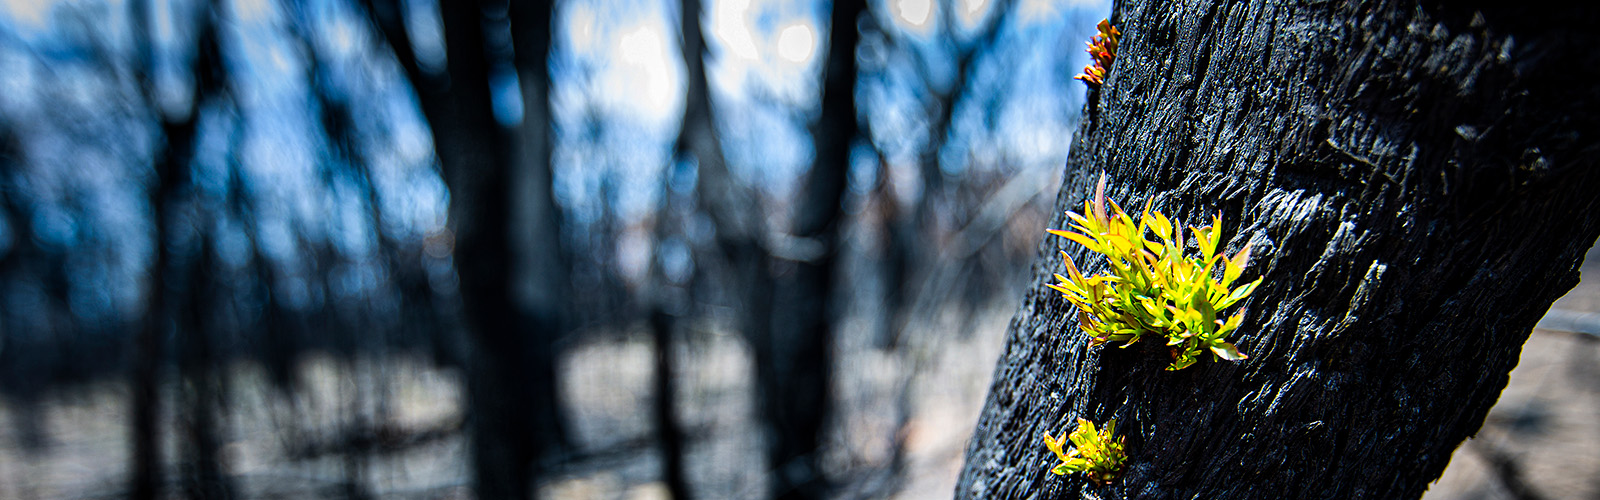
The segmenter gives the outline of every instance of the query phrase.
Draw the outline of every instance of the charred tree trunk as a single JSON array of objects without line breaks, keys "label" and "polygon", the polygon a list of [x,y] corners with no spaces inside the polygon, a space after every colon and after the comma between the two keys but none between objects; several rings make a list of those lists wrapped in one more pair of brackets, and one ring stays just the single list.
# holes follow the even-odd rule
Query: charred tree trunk
[{"label": "charred tree trunk", "polygon": [[572,328],[569,273],[571,258],[562,241],[562,213],[555,199],[553,183],[554,118],[549,101],[550,82],[549,58],[553,33],[552,21],[553,5],[549,2],[510,1],[509,14],[514,42],[515,64],[519,75],[524,112],[515,148],[517,170],[512,181],[519,187],[514,202],[513,225],[523,269],[518,278],[522,284],[518,298],[525,305],[534,328],[529,334],[529,352],[532,374],[529,387],[535,406],[532,425],[550,449],[569,449],[567,426],[560,404],[557,341]]},{"label": "charred tree trunk", "polygon": [[509,131],[495,121],[488,77],[490,68],[484,28],[484,10],[490,2],[440,4],[446,46],[448,89],[423,99],[436,100],[435,112],[428,114],[438,155],[451,193],[451,218],[456,235],[455,262],[460,279],[465,321],[473,346],[468,368],[469,402],[473,421],[472,436],[477,493],[484,498],[532,498],[532,465],[537,456],[532,427],[533,404],[524,392],[530,367],[527,340],[512,301],[513,284],[509,277],[515,266],[509,234],[511,149]]},{"label": "charred tree trunk", "polygon": [[[743,334],[753,345],[770,334],[768,320],[772,306],[772,278],[768,270],[768,255],[760,240],[764,232],[755,193],[740,185],[728,169],[716,127],[704,61],[705,40],[700,21],[705,14],[700,0],[681,0],[680,5],[679,45],[685,68],[686,82],[684,112],[673,148],[675,161],[693,161],[696,175],[696,195],[716,226],[715,253],[719,253],[724,273],[715,278],[725,278],[726,298],[737,301],[743,314],[737,319]],[[690,313],[692,284],[684,289],[672,286],[662,274],[660,258],[656,258],[652,268],[653,289],[648,315],[655,343],[655,388],[653,412],[663,465],[662,476],[674,500],[692,498],[686,471],[687,439],[677,407],[673,347],[677,341],[680,316]],[[672,192],[668,188],[658,216],[657,243],[663,241],[672,211]],[[697,257],[695,281],[707,280],[706,256]]]},{"label": "charred tree trunk", "polygon": [[193,159],[199,119],[206,97],[221,94],[225,80],[215,24],[216,6],[208,3],[200,10],[196,53],[191,71],[195,78],[189,97],[190,108],[185,116],[171,116],[161,109],[155,84],[156,48],[151,35],[153,14],[149,3],[138,1],[129,4],[140,59],[136,69],[142,92],[151,109],[160,117],[161,139],[154,158],[155,185],[148,191],[152,222],[152,257],[145,295],[145,316],[136,340],[130,384],[132,394],[131,409],[130,499],[150,499],[159,496],[163,481],[161,467],[159,422],[160,404],[160,373],[166,348],[163,339],[174,326],[173,305],[168,301],[179,285],[170,281],[175,266],[168,252],[169,235],[173,233],[171,216],[180,190],[188,183],[190,163]]},{"label": "charred tree trunk", "polygon": [[[682,428],[681,419],[676,409],[675,403],[677,398],[676,371],[674,360],[674,341],[677,319],[660,298],[649,312],[649,321],[654,343],[653,402],[652,406],[656,435],[660,448],[662,464],[662,479],[672,500],[687,500],[692,497],[687,481],[686,466],[686,441]],[[656,283],[665,285],[665,279],[655,278]]]},{"label": "charred tree trunk", "polygon": [[[539,460],[545,457],[553,439],[543,431],[556,424],[542,417],[560,412],[554,398],[552,358],[546,341],[557,326],[552,318],[526,314],[514,300],[520,263],[513,251],[513,167],[516,156],[514,131],[496,120],[489,79],[494,64],[510,63],[492,57],[507,55],[511,48],[497,45],[506,33],[487,33],[486,27],[504,27],[513,8],[505,2],[485,1],[440,3],[447,61],[444,75],[425,74],[414,57],[399,2],[369,1],[373,17],[417,91],[420,106],[430,125],[436,151],[451,195],[451,220],[456,239],[454,259],[459,277],[466,328],[472,347],[467,368],[477,493],[482,498],[533,498]],[[546,1],[514,8],[551,8]]]},{"label": "charred tree trunk", "polygon": [[[1113,21],[1125,34],[1119,55],[1079,131],[1057,203],[1058,211],[1083,203],[1101,170],[1110,177],[1109,195],[1131,208],[1152,197],[1156,208],[1194,226],[1220,211],[1229,253],[1252,241],[1257,250],[1244,278],[1265,277],[1234,340],[1250,359],[1236,363],[1206,361],[1176,373],[1162,370],[1171,358],[1153,341],[1127,349],[1089,349],[1060,294],[1041,286],[1063,267],[1055,250],[1065,250],[1093,273],[1105,264],[1062,238],[1044,238],[1034,279],[1009,331],[984,411],[972,436],[956,494],[957,498],[1416,498],[1440,475],[1455,448],[1482,425],[1533,326],[1553,301],[1578,281],[1578,265],[1600,230],[1600,172],[1594,154],[1600,133],[1596,11],[1407,1],[1341,2],[1194,2],[1170,4],[1131,0],[1118,3]],[[1047,472],[1056,461],[1039,436],[1071,428],[1076,416],[1100,422],[1116,417],[1131,460],[1119,482],[1103,487]]]},{"label": "charred tree trunk", "polygon": [[938,219],[940,203],[952,204],[941,158],[944,147],[949,141],[956,108],[966,103],[977,90],[967,82],[980,58],[992,52],[1015,7],[1011,0],[1000,0],[988,6],[992,12],[969,40],[963,40],[963,34],[955,15],[958,2],[950,1],[941,2],[941,31],[951,49],[951,81],[945,86],[939,85],[930,61],[925,61],[915,48],[904,48],[917,54],[923,89],[930,99],[928,122],[928,142],[918,155],[917,165],[922,184],[920,195],[911,211],[899,213],[889,222],[884,281],[887,286],[885,301],[887,325],[879,340],[880,347],[893,349],[898,346],[918,307],[937,307],[957,293],[940,293],[941,266],[962,266],[962,262],[942,262],[926,242],[928,238],[938,238],[944,222]]},{"label": "charred tree trunk", "polygon": [[717,132],[703,58],[705,44],[701,27],[702,5],[699,0],[682,0],[681,5],[680,45],[686,74],[685,108],[680,131],[674,145],[674,155],[681,159],[693,159],[697,171],[696,193],[716,227],[716,245],[730,272],[735,290],[743,290],[745,316],[741,320],[748,336],[760,337],[766,328],[771,306],[771,277],[767,270],[767,252],[762,243],[764,231],[761,209],[755,193],[739,184],[729,171]]},{"label": "charred tree trunk", "polygon": [[[189,498],[224,499],[233,497],[233,488],[221,465],[222,432],[215,411],[221,407],[224,375],[218,368],[217,350],[212,341],[215,330],[208,327],[208,317],[218,314],[217,287],[210,270],[222,268],[216,260],[210,238],[202,236],[182,272],[186,273],[184,314],[174,315],[173,322],[182,343],[177,350],[187,424],[188,438],[185,449],[189,452],[186,490]],[[214,105],[224,95],[228,84],[216,25],[220,20],[219,6],[212,5],[203,13],[208,19],[201,28],[195,67],[195,93],[189,121],[197,123],[203,110]],[[208,216],[199,216],[191,223],[202,226],[210,222]],[[174,298],[168,289],[169,299]]]},{"label": "charred tree trunk", "polygon": [[186,275],[184,312],[174,317],[180,343],[177,347],[181,400],[186,441],[182,449],[188,456],[183,460],[184,488],[187,497],[197,499],[226,499],[234,497],[234,489],[222,466],[222,448],[225,432],[215,412],[222,407],[225,376],[212,338],[215,330],[208,319],[220,311],[218,285],[209,270],[222,268],[215,255],[215,250],[210,239],[202,237],[183,271]]},{"label": "charred tree trunk", "polygon": [[832,310],[836,256],[841,237],[842,202],[849,168],[852,142],[859,136],[854,94],[857,77],[856,50],[860,35],[857,23],[866,9],[865,0],[834,0],[827,56],[823,69],[821,115],[810,128],[816,152],[795,217],[793,235],[816,250],[812,252],[786,252],[798,256],[779,265],[792,268],[778,281],[769,339],[754,346],[761,387],[760,399],[765,418],[773,430],[768,446],[769,464],[773,471],[771,497],[781,499],[819,499],[828,497],[829,484],[822,470],[820,453],[831,405],[835,315]]}]

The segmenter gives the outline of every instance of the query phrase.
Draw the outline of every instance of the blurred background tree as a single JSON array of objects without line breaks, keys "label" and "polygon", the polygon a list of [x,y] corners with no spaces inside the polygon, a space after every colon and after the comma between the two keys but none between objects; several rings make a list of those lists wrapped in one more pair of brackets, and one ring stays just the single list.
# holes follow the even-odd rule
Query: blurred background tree
[{"label": "blurred background tree", "polygon": [[[748,2],[320,0],[8,1],[0,11],[0,270],[0,380],[9,427],[3,496],[255,497],[259,496],[424,497],[472,492],[487,498],[586,497],[585,486],[655,491],[677,498],[810,498],[907,494],[916,447],[935,433],[948,463],[970,417],[951,416],[950,429],[918,430],[920,415],[972,413],[930,404],[931,367],[1008,308],[1042,223],[1083,95],[1069,75],[1085,61],[1078,44],[1108,6],[1034,1]],[[90,478],[60,476],[75,461],[107,472]],[[977,359],[949,375],[988,371]]]},{"label": "blurred background tree", "polygon": [[776,1],[92,0],[0,1],[0,497],[671,498],[927,498],[949,496],[999,350],[1051,212],[1086,93],[1073,76],[1088,60],[1082,44],[1111,9],[1106,1],[992,0]]}]

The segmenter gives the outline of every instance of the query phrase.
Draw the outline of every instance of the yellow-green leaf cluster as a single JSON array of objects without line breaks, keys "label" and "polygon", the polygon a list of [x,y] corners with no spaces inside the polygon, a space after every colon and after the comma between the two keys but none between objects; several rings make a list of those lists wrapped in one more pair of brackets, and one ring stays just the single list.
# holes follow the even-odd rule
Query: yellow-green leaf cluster
[{"label": "yellow-green leaf cluster", "polygon": [[[1079,418],[1077,430],[1058,438],[1054,438],[1045,432],[1044,439],[1046,445],[1062,462],[1051,470],[1058,475],[1063,475],[1069,472],[1083,472],[1093,481],[1108,484],[1115,480],[1120,474],[1127,458],[1123,450],[1123,438],[1115,437],[1116,419],[1110,420],[1105,427],[1097,432],[1093,422]],[[1069,440],[1073,445],[1072,449],[1064,451],[1062,446]]]},{"label": "yellow-green leaf cluster", "polygon": [[1198,253],[1186,250],[1184,230],[1158,211],[1151,211],[1149,202],[1137,223],[1113,201],[1104,198],[1105,178],[1102,174],[1094,199],[1085,201],[1083,213],[1066,212],[1073,224],[1070,230],[1049,229],[1049,233],[1062,236],[1108,258],[1111,274],[1085,277],[1063,251],[1068,276],[1055,275],[1059,283],[1047,285],[1060,292],[1078,308],[1078,325],[1093,337],[1091,346],[1120,341],[1123,348],[1151,335],[1162,338],[1171,349],[1175,360],[1166,370],[1178,370],[1194,364],[1203,353],[1210,352],[1215,357],[1235,361],[1248,358],[1225,338],[1240,326],[1244,316],[1243,309],[1224,319],[1218,313],[1246,298],[1261,283],[1260,279],[1231,288],[1248,262],[1251,249],[1249,243],[1232,257],[1219,254],[1221,217],[1214,217],[1210,226],[1190,227]]}]

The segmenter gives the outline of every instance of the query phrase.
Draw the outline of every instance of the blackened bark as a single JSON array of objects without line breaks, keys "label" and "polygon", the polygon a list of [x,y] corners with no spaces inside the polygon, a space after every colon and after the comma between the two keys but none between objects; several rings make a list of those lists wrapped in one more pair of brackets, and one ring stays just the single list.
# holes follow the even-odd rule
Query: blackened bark
[{"label": "blackened bark", "polygon": [[495,122],[488,78],[490,63],[485,45],[483,12],[489,2],[440,3],[446,46],[448,89],[428,98],[444,105],[428,116],[440,162],[452,194],[451,217],[457,240],[455,257],[468,332],[475,341],[469,373],[469,397],[473,420],[472,437],[477,494],[484,498],[532,498],[532,463],[536,459],[531,402],[524,391],[528,373],[528,346],[512,302],[511,270],[515,269],[508,236],[510,211],[509,176],[511,156],[508,131]]},{"label": "blackened bark", "polygon": [[654,391],[653,414],[658,442],[661,449],[662,477],[673,500],[688,500],[691,496],[687,482],[685,462],[685,439],[680,418],[676,410],[676,370],[673,353],[674,337],[677,318],[660,305],[656,305],[649,313],[649,321],[653,336],[655,356],[654,365]]},{"label": "blackened bark", "polygon": [[[928,142],[918,155],[918,165],[922,188],[913,210],[907,213],[898,213],[889,223],[884,280],[888,287],[885,299],[888,327],[880,339],[880,347],[896,348],[919,302],[942,300],[949,295],[929,293],[941,284],[936,282],[940,265],[962,265],[941,262],[923,241],[938,228],[936,203],[947,194],[941,162],[941,152],[949,140],[955,109],[963,104],[973,90],[967,81],[979,56],[992,48],[1011,14],[1014,2],[1001,0],[988,7],[993,11],[971,40],[963,42],[958,22],[953,15],[944,15],[941,22],[943,34],[953,46],[952,79],[947,87],[941,88],[934,83],[936,78],[926,60],[920,67],[924,90],[931,100],[928,127]],[[944,2],[942,7],[946,13],[956,13],[956,2]],[[915,54],[922,54],[914,48],[906,47]]]},{"label": "blackened bark", "polygon": [[187,497],[197,499],[233,499],[233,486],[222,470],[221,453],[222,438],[215,410],[221,407],[224,374],[216,369],[218,357],[211,338],[214,329],[209,327],[207,316],[217,314],[221,307],[215,299],[220,293],[210,270],[223,268],[216,260],[210,238],[199,238],[195,256],[184,271],[187,279],[185,313],[177,315],[179,366],[182,382],[184,421],[187,441],[183,448],[188,454],[183,467],[185,478],[184,489]]},{"label": "blackened bark", "polygon": [[519,297],[536,327],[528,333],[531,376],[529,390],[534,402],[533,426],[541,441],[556,450],[570,448],[559,391],[560,379],[555,365],[559,354],[555,343],[572,328],[571,308],[570,255],[562,243],[562,214],[555,200],[553,180],[554,119],[549,102],[550,81],[549,58],[553,30],[551,2],[511,1],[509,9],[516,62],[525,114],[515,143],[517,196],[514,202],[514,228],[523,228],[514,233],[522,239],[514,243],[520,251],[523,271],[518,278],[523,284]]},{"label": "blackened bark", "polygon": [[821,251],[786,264],[794,268],[779,281],[770,340],[755,345],[758,373],[763,373],[760,399],[765,418],[773,428],[768,453],[772,470],[772,499],[818,499],[827,497],[829,484],[821,469],[820,452],[831,407],[832,352],[835,323],[832,307],[836,258],[841,238],[842,201],[850,163],[851,147],[858,134],[854,91],[857,78],[856,49],[860,36],[857,21],[866,10],[865,0],[837,0],[833,3],[827,58],[823,69],[822,113],[810,129],[815,146],[815,159],[805,182],[794,222],[793,235],[817,247]]},{"label": "blackened bark", "polygon": [[464,308],[465,328],[473,342],[468,369],[475,481],[480,498],[533,498],[537,464],[549,446],[537,415],[558,410],[538,388],[551,384],[540,373],[554,372],[538,349],[542,338],[555,327],[547,319],[521,314],[513,300],[517,263],[511,247],[513,132],[495,120],[489,82],[493,53],[498,53],[485,33],[485,13],[492,13],[500,23],[509,13],[507,3],[488,1],[440,3],[447,59],[444,75],[426,75],[414,58],[398,2],[369,1],[373,19],[384,34],[418,94],[420,107],[428,120],[443,173],[451,194],[451,220],[456,240],[454,256]]},{"label": "blackened bark", "polygon": [[[771,277],[767,270],[768,256],[759,239],[762,231],[753,194],[738,184],[728,171],[716,127],[704,62],[705,41],[700,22],[704,14],[700,0],[681,0],[680,5],[679,43],[686,76],[684,113],[674,145],[674,158],[680,161],[693,159],[696,170],[696,194],[716,227],[716,246],[726,267],[729,286],[736,292],[726,295],[740,301],[744,313],[738,320],[746,338],[754,344],[769,333],[770,324],[765,322],[771,309]],[[687,440],[676,407],[675,369],[671,355],[677,332],[678,314],[688,311],[687,290],[676,290],[663,275],[660,258],[652,264],[652,280],[657,287],[652,293],[649,317],[656,348],[654,417],[663,465],[662,476],[674,500],[691,499],[684,465]],[[663,241],[672,211],[672,193],[668,188],[658,216],[657,243]],[[700,256],[695,280],[704,280],[707,256]]]},{"label": "blackened bark", "polygon": [[174,323],[168,299],[174,288],[168,281],[172,274],[173,263],[167,252],[168,235],[172,233],[170,215],[179,190],[188,183],[188,168],[193,157],[199,116],[206,97],[220,94],[224,80],[215,25],[216,5],[203,5],[197,32],[198,49],[191,71],[195,78],[189,98],[190,108],[185,116],[173,116],[162,111],[158,98],[159,92],[155,85],[155,46],[151,39],[150,5],[141,0],[129,4],[139,58],[136,69],[142,92],[151,110],[161,118],[161,142],[154,156],[155,185],[149,191],[149,204],[153,221],[152,257],[146,289],[145,316],[136,340],[131,380],[132,452],[130,456],[130,499],[152,499],[160,493],[161,475],[159,444],[159,376],[164,348],[163,338]]},{"label": "blackened bark", "polygon": [[[1181,372],[1162,371],[1170,358],[1154,343],[1127,349],[1087,349],[1088,338],[1068,321],[1069,306],[1043,283],[1063,269],[1055,250],[1064,249],[1089,273],[1104,269],[1104,263],[1061,238],[1044,238],[1034,280],[1012,325],[955,494],[963,498],[1417,498],[1442,471],[1455,448],[1481,426],[1534,324],[1555,299],[1575,284],[1585,251],[1600,233],[1600,173],[1594,154],[1600,131],[1600,64],[1595,9],[1386,2],[1193,2],[1182,4],[1119,1],[1113,21],[1125,35],[1120,53],[1074,144],[1056,207],[1081,206],[1102,169],[1110,178],[1109,196],[1132,208],[1153,197],[1156,208],[1196,226],[1220,210],[1229,253],[1252,241],[1257,251],[1245,278],[1264,277],[1235,340],[1250,359],[1237,363],[1205,361]],[[1074,417],[1119,421],[1132,460],[1120,481],[1106,488],[1046,472],[1056,462],[1039,437],[1071,428]]]},{"label": "blackened bark", "polygon": [[[218,314],[215,281],[210,270],[223,268],[216,260],[210,239],[202,237],[194,257],[188,263],[187,304],[185,313],[176,318],[181,357],[179,367],[186,384],[188,437],[190,484],[186,487],[191,498],[223,499],[233,497],[233,487],[221,468],[221,438],[214,410],[220,407],[223,388],[222,374],[214,370],[217,357],[212,341],[213,329],[207,327],[206,315]],[[196,78],[189,121],[192,127],[197,124],[203,108],[213,104],[224,95],[227,84],[216,27],[219,6],[212,4],[204,14],[208,19],[201,27],[195,65]]]},{"label": "blackened bark", "polygon": [[[769,255],[761,240],[765,232],[755,194],[738,183],[728,170],[717,132],[704,62],[705,41],[700,21],[704,13],[700,0],[681,0],[680,5],[680,47],[686,75],[685,108],[673,154],[680,160],[693,160],[697,173],[696,196],[715,225],[715,249],[725,267],[725,285],[733,292],[726,295],[738,302],[742,313],[738,319],[743,335],[757,353],[771,338],[773,299],[773,278],[769,270]],[[674,450],[672,440],[681,436],[682,431],[674,421],[670,380],[667,386],[657,388],[657,422],[666,438],[662,451],[667,467],[666,474],[668,482],[677,481],[672,476],[683,472],[674,468],[673,461],[681,460],[682,449]],[[652,317],[669,323],[655,325],[658,330],[658,349],[669,350],[674,334],[669,311],[663,311],[668,294],[657,293]],[[774,375],[757,361],[757,387],[762,387]],[[709,256],[699,256],[695,280],[705,280]],[[670,365],[658,367],[657,377],[669,377]],[[670,356],[669,351],[657,356]]]},{"label": "blackened bark", "polygon": [[770,288],[770,277],[766,270],[766,252],[761,243],[764,229],[761,225],[760,208],[752,193],[739,184],[729,172],[717,132],[703,59],[705,43],[700,23],[702,9],[700,0],[683,0],[680,4],[680,44],[686,75],[685,109],[680,131],[674,145],[675,156],[694,160],[697,170],[697,194],[715,224],[718,249],[723,252],[735,276],[746,276],[756,280],[747,290],[759,290],[753,285],[764,285],[763,290]]}]

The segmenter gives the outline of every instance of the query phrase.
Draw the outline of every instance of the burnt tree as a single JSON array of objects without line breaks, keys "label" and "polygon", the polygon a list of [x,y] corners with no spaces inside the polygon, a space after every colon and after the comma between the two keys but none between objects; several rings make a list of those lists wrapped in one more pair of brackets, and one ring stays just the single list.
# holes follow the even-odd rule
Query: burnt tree
[{"label": "burnt tree", "polygon": [[[129,4],[137,53],[135,72],[142,96],[160,120],[160,142],[152,157],[153,185],[147,190],[153,225],[151,239],[154,243],[146,290],[147,299],[143,320],[133,342],[134,352],[130,374],[131,401],[129,498],[139,499],[159,497],[164,483],[160,446],[160,376],[165,364],[164,353],[169,350],[164,340],[181,324],[186,327],[182,341],[203,341],[205,334],[180,317],[177,297],[184,289],[178,274],[184,270],[169,253],[174,231],[174,212],[180,211],[181,193],[190,183],[188,171],[194,158],[201,110],[222,94],[226,83],[216,25],[217,7],[213,2],[198,7],[197,50],[189,68],[195,80],[186,99],[191,107],[186,113],[169,113],[160,109],[156,76],[156,44],[151,40],[155,14],[147,2],[137,1]],[[203,401],[190,401],[191,442],[198,456],[197,486],[191,494],[221,497],[229,495],[220,471],[216,468],[214,435],[209,408]],[[191,376],[210,348],[187,346],[184,375]],[[202,397],[213,388],[209,381],[200,381]],[[202,369],[199,378],[208,378]]]},{"label": "burnt tree", "polygon": [[776,281],[770,338],[756,340],[754,347],[762,413],[775,438],[768,445],[769,466],[774,470],[770,499],[827,499],[831,485],[823,471],[820,451],[826,439],[825,430],[831,412],[834,336],[837,321],[833,309],[837,254],[842,244],[843,197],[846,190],[852,145],[860,133],[854,95],[858,75],[856,52],[860,36],[858,23],[867,9],[865,0],[835,0],[831,7],[827,56],[823,67],[821,113],[809,130],[816,153],[802,189],[792,228],[793,236],[806,240],[813,250],[809,252],[790,251],[776,266],[781,273]]},{"label": "burnt tree", "polygon": [[[467,364],[476,494],[484,498],[534,498],[543,462],[563,446],[562,419],[554,362],[556,340],[566,326],[560,298],[565,296],[564,265],[547,261],[560,258],[558,213],[549,194],[548,59],[551,2],[508,2],[488,0],[439,4],[446,66],[437,74],[424,70],[412,48],[401,1],[371,0],[366,2],[372,17],[417,93],[419,105],[428,122],[444,179],[451,192],[450,219],[455,238],[454,261],[460,280],[460,296],[470,345]],[[521,70],[525,132],[496,120],[490,76],[504,65]],[[541,259],[532,263],[517,256],[528,250]],[[515,278],[532,276],[530,285]]]},{"label": "burnt tree", "polygon": [[[1104,88],[1092,92],[1057,201],[1058,211],[1081,205],[1102,170],[1110,177],[1108,196],[1134,208],[1148,199],[1174,219],[1196,226],[1220,211],[1228,253],[1252,241],[1257,251],[1243,279],[1265,278],[1248,302],[1245,326],[1232,337],[1250,359],[1236,363],[1205,361],[1181,372],[1162,371],[1171,358],[1157,341],[1125,349],[1090,349],[1061,295],[1042,286],[1062,266],[1056,250],[1066,250],[1088,273],[1103,271],[1103,261],[1061,238],[1045,237],[1025,301],[1010,327],[988,399],[969,445],[957,498],[1416,498],[1440,475],[1455,448],[1482,425],[1533,326],[1554,300],[1577,283],[1580,260],[1600,232],[1600,174],[1594,156],[1600,134],[1599,37],[1587,29],[1599,20],[1593,7],[1571,10],[1434,2],[1189,2],[1173,4],[1133,0],[1117,2],[1113,21],[1126,35]],[[1120,481],[1104,487],[1047,472],[1056,461],[1039,436],[1071,428],[1074,417],[1118,421],[1131,459]]]},{"label": "burnt tree", "polygon": [[[830,310],[851,147],[859,132],[854,94],[858,71],[855,54],[860,36],[858,23],[867,9],[864,1],[834,2],[831,10],[827,58],[823,66],[821,114],[809,128],[816,154],[801,193],[789,238],[772,238],[761,219],[759,194],[741,185],[729,172],[715,128],[713,106],[704,64],[705,42],[699,15],[703,7],[699,0],[682,1],[680,41],[688,79],[682,128],[674,145],[675,157],[693,160],[698,173],[697,194],[717,228],[715,248],[741,309],[740,326],[755,356],[757,395],[761,418],[770,438],[766,452],[772,476],[767,497],[787,499],[825,498],[831,486],[822,469],[819,450],[824,441],[830,409],[834,318]],[[668,478],[676,498],[687,488],[674,480],[681,440],[670,405],[671,381],[662,379],[658,388],[657,422],[661,425]],[[651,315],[659,349],[670,347],[673,318],[658,308]],[[657,364],[658,377],[671,377],[670,363]],[[657,352],[659,361],[670,361],[670,352]]]}]

